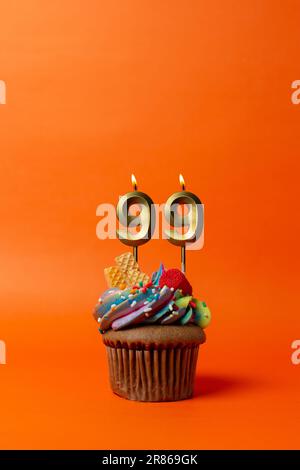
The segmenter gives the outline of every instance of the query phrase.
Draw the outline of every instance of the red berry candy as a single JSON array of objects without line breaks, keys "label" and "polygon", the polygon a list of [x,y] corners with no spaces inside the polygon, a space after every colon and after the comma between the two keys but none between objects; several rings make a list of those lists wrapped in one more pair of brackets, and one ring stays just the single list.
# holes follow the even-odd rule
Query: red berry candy
[{"label": "red berry candy", "polygon": [[192,295],[192,287],[188,281],[185,276],[179,269],[173,268],[174,269],[165,270],[162,274],[159,282],[159,286],[162,288],[165,285],[170,288],[173,286],[174,290],[181,289],[183,293],[183,295]]}]

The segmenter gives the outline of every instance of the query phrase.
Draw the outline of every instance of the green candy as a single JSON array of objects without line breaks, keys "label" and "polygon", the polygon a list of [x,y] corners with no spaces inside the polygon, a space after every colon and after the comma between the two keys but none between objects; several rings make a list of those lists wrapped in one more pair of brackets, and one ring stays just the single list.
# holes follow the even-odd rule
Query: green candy
[{"label": "green candy", "polygon": [[185,296],[180,298],[175,301],[175,305],[179,308],[187,308],[189,304],[189,303],[192,299],[192,297],[190,296]]},{"label": "green candy", "polygon": [[193,301],[196,305],[195,310],[194,308],[195,314],[195,320],[198,326],[199,326],[204,329],[210,324],[211,320],[211,315],[210,311],[205,302],[201,301],[197,299],[193,299]]}]

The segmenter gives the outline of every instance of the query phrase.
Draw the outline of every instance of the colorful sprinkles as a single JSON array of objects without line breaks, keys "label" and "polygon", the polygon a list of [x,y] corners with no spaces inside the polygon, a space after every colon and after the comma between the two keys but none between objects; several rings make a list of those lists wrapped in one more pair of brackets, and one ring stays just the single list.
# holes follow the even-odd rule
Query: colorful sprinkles
[{"label": "colorful sprinkles", "polygon": [[[192,298],[191,287],[183,274],[175,269],[166,271],[164,270],[157,271],[152,277],[153,281],[147,282],[144,285],[142,281],[132,287],[124,286],[124,289],[111,289],[106,291],[98,300],[95,310],[94,316],[101,327],[99,329],[100,333],[104,333],[107,328],[114,328],[114,322],[116,322],[116,329],[122,328],[120,320],[130,314],[134,325],[141,324],[158,324],[173,325],[197,324],[204,328],[210,323],[210,312],[205,302]],[[129,322],[124,321],[125,328],[129,325]],[[126,315],[122,314],[123,308],[126,309]],[[165,282],[162,282],[161,277],[164,277]],[[168,279],[168,272],[170,275]]]}]

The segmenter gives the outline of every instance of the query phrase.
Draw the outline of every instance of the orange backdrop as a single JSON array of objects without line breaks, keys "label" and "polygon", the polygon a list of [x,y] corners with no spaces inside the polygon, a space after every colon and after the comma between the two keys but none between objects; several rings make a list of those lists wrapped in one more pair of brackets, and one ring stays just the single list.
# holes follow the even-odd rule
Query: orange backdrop
[{"label": "orange backdrop", "polygon": [[[291,342],[300,338],[298,279],[299,249],[298,187],[300,106],[291,104],[291,83],[299,77],[300,4],[297,0],[160,1],[152,0],[55,0],[51,2],[15,0],[0,3],[0,78],[7,84],[7,104],[0,107],[0,192],[1,196],[0,267],[0,338],[7,343],[7,365],[0,365],[0,448],[295,448],[299,447],[299,392],[300,366],[291,365]],[[140,187],[158,203],[178,188],[178,173],[183,172],[189,189],[198,194],[206,205],[205,249],[188,253],[188,275],[196,293],[209,303],[213,316],[207,343],[201,348],[195,399],[182,402],[165,404],[142,404],[119,399],[109,389],[105,351],[90,312],[104,287],[103,268],[113,263],[113,258],[124,250],[119,241],[101,241],[96,238],[96,206],[102,202],[117,202],[118,196],[130,190],[130,173],[135,172]],[[179,249],[162,240],[153,241],[140,249],[141,268],[150,273],[162,259],[168,267],[180,265]]]}]

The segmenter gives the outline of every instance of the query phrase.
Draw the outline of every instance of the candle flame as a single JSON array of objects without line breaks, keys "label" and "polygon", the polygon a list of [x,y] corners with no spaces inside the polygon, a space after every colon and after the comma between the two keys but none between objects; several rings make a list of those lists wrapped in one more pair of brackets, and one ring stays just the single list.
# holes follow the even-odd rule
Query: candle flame
[{"label": "candle flame", "polygon": [[185,189],[185,181],[182,175],[183,174],[180,174],[179,179],[181,187],[184,192]]},{"label": "candle flame", "polygon": [[131,176],[131,180],[133,188],[136,192],[137,189],[137,181],[133,173]]}]

